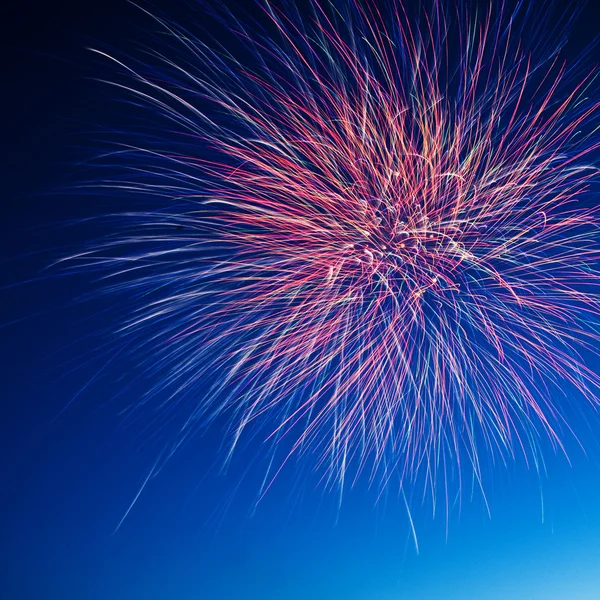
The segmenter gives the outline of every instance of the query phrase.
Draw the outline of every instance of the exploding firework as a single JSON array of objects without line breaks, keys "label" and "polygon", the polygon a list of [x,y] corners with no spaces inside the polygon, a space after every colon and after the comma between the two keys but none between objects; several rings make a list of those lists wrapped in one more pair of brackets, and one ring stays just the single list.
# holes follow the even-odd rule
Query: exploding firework
[{"label": "exploding firework", "polygon": [[561,450],[569,422],[565,407],[576,398],[595,406],[598,377],[588,365],[598,340],[598,213],[585,193],[595,172],[590,157],[600,143],[594,130],[599,104],[588,99],[595,74],[565,68],[559,43],[539,42],[526,50],[522,39],[557,40],[546,21],[498,7],[471,15],[463,4],[452,9],[438,1],[417,16],[395,0],[382,13],[374,0],[343,4],[313,1],[304,11],[262,0],[253,25],[221,12],[218,18],[229,24],[232,45],[196,35],[152,14],[170,38],[143,63],[105,55],[122,69],[123,78],[112,82],[153,112],[153,136],[139,134],[116,154],[130,174],[105,183],[153,199],[149,209],[125,215],[125,232],[71,259],[110,270],[117,282],[110,291],[127,290],[133,316],[120,330],[161,376],[152,393],[161,397],[161,410],[184,415],[183,436],[225,415],[231,424],[227,441],[232,453],[245,436],[260,435],[281,458],[272,462],[265,487],[291,457],[302,456],[340,487],[364,473],[382,489],[391,481],[405,488],[420,482],[432,492],[467,473],[480,481],[483,462],[520,456],[537,464],[544,443]]}]

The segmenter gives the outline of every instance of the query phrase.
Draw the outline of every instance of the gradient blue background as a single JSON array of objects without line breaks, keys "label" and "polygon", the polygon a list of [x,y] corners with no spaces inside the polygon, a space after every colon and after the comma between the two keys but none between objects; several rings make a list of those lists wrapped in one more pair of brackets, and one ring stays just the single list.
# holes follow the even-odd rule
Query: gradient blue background
[{"label": "gradient blue background", "polygon": [[[361,486],[347,493],[340,510],[335,495],[322,492],[314,478],[287,470],[258,507],[254,507],[261,472],[258,464],[237,485],[247,457],[239,456],[228,473],[219,473],[219,428],[190,442],[149,482],[122,526],[115,530],[163,446],[163,438],[148,432],[143,414],[124,425],[118,412],[143,389],[143,382],[119,396],[124,381],[130,381],[136,364],[121,356],[109,364],[88,334],[111,325],[101,311],[109,307],[109,298],[85,305],[72,304],[72,299],[94,285],[86,276],[66,280],[53,273],[44,281],[21,283],[45,275],[42,268],[91,233],[57,224],[119,207],[119,200],[56,192],[86,170],[77,163],[91,155],[97,130],[128,127],[124,110],[105,88],[90,79],[107,73],[84,48],[101,43],[130,52],[148,21],[126,2],[18,2],[0,20],[4,25],[2,121],[2,216],[0,220],[0,399],[2,406],[0,425],[0,597],[10,600],[314,599],[373,600],[600,600],[600,470],[597,459],[598,421],[576,423],[589,456],[572,446],[570,466],[563,457],[548,456],[546,477],[517,464],[489,475],[490,519],[480,497],[452,512],[447,525],[443,514],[432,520],[429,506],[413,505],[420,551],[417,555],[402,500],[393,495],[376,504],[376,493]],[[565,54],[572,57],[597,35],[600,10],[592,1],[579,20]],[[177,8],[158,3],[177,19]]]}]

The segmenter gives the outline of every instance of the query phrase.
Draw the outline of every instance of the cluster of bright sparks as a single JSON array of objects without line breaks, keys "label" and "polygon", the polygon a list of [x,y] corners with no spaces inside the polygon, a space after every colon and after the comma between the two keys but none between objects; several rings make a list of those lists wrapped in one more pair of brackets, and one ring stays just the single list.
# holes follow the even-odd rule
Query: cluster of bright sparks
[{"label": "cluster of bright sparks", "polygon": [[236,37],[237,53],[158,18],[179,54],[152,51],[146,64],[114,58],[126,77],[120,85],[164,119],[155,132],[123,147],[131,175],[106,184],[158,199],[157,209],[131,213],[128,232],[76,258],[112,269],[116,289],[129,289],[135,315],[120,331],[147,352],[164,415],[183,415],[182,437],[223,416],[231,425],[225,440],[232,452],[246,436],[266,440],[274,455],[264,488],[291,457],[303,457],[342,487],[364,473],[382,489],[392,480],[405,489],[419,481],[433,492],[468,473],[479,481],[484,463],[517,455],[538,464],[544,443],[560,450],[569,427],[566,408],[578,395],[593,405],[598,378],[588,364],[598,342],[599,288],[598,203],[585,193],[594,174],[591,156],[600,143],[593,127],[600,104],[589,99],[595,76],[567,71],[556,47],[537,47],[540,59],[520,47],[525,26],[499,6],[477,15],[433,1],[419,16],[407,14],[400,0],[391,1],[384,15],[375,1],[314,3],[301,19],[292,6],[261,1],[261,27],[243,26],[229,14],[230,33]]}]

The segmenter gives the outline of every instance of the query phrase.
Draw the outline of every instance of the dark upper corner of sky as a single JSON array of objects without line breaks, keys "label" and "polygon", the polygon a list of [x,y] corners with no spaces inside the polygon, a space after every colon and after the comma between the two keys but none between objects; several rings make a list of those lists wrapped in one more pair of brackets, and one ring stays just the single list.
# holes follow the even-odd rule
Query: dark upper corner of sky
[{"label": "dark upper corner of sky", "polygon": [[[4,15],[3,44],[30,47],[41,50],[46,46],[49,50],[63,48],[83,42],[87,37],[91,42],[97,35],[108,44],[123,42],[137,27],[142,28],[147,24],[142,14],[130,0],[110,0],[83,2],[76,0],[59,0],[55,2],[45,2],[41,0],[6,0],[0,13]],[[217,4],[212,0],[157,0],[147,1],[143,0],[135,4],[164,12],[175,20],[184,15],[189,18],[189,7],[195,5],[215,6],[223,4],[243,10],[251,14],[258,11],[255,0],[219,0]],[[600,3],[595,0],[584,2],[577,0],[553,0],[557,15],[573,13],[579,6],[583,6],[583,12],[576,26],[577,34],[588,37],[588,41],[599,33]],[[487,6],[492,0],[467,0],[478,8]],[[294,0],[270,0],[274,4],[294,3]],[[297,0],[300,6],[307,4],[307,0]],[[387,5],[389,0],[379,0],[382,6]],[[506,0],[509,6],[519,0]],[[534,3],[538,0],[525,0]],[[540,0],[541,7],[546,4]]]}]

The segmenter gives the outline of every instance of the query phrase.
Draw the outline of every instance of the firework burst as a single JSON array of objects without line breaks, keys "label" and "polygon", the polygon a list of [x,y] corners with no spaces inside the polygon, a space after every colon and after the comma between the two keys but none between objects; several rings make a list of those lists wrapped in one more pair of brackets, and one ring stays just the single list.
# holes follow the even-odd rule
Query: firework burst
[{"label": "firework burst", "polygon": [[565,403],[579,396],[595,406],[596,374],[586,365],[598,342],[598,215],[585,193],[594,174],[589,157],[600,143],[594,129],[599,104],[587,99],[595,75],[566,69],[556,44],[522,48],[523,31],[538,39],[548,22],[526,18],[500,7],[473,14],[435,2],[417,18],[395,0],[383,15],[374,0],[351,4],[313,2],[302,19],[293,5],[277,6],[264,0],[254,28],[224,13],[237,49],[197,36],[153,14],[169,36],[172,53],[151,50],[145,63],[113,58],[126,77],[116,84],[155,112],[156,131],[124,145],[117,156],[131,171],[106,185],[160,199],[158,208],[129,214],[125,233],[71,259],[111,270],[117,282],[110,291],[129,289],[133,315],[121,330],[162,375],[153,391],[168,399],[160,406],[185,415],[182,436],[226,414],[231,423],[228,442],[232,452],[249,430],[283,450],[265,485],[292,456],[306,456],[339,486],[365,472],[382,489],[392,480],[405,487],[421,480],[431,492],[468,472],[479,481],[483,462],[517,456],[538,464],[543,439],[559,449],[568,426]]}]

